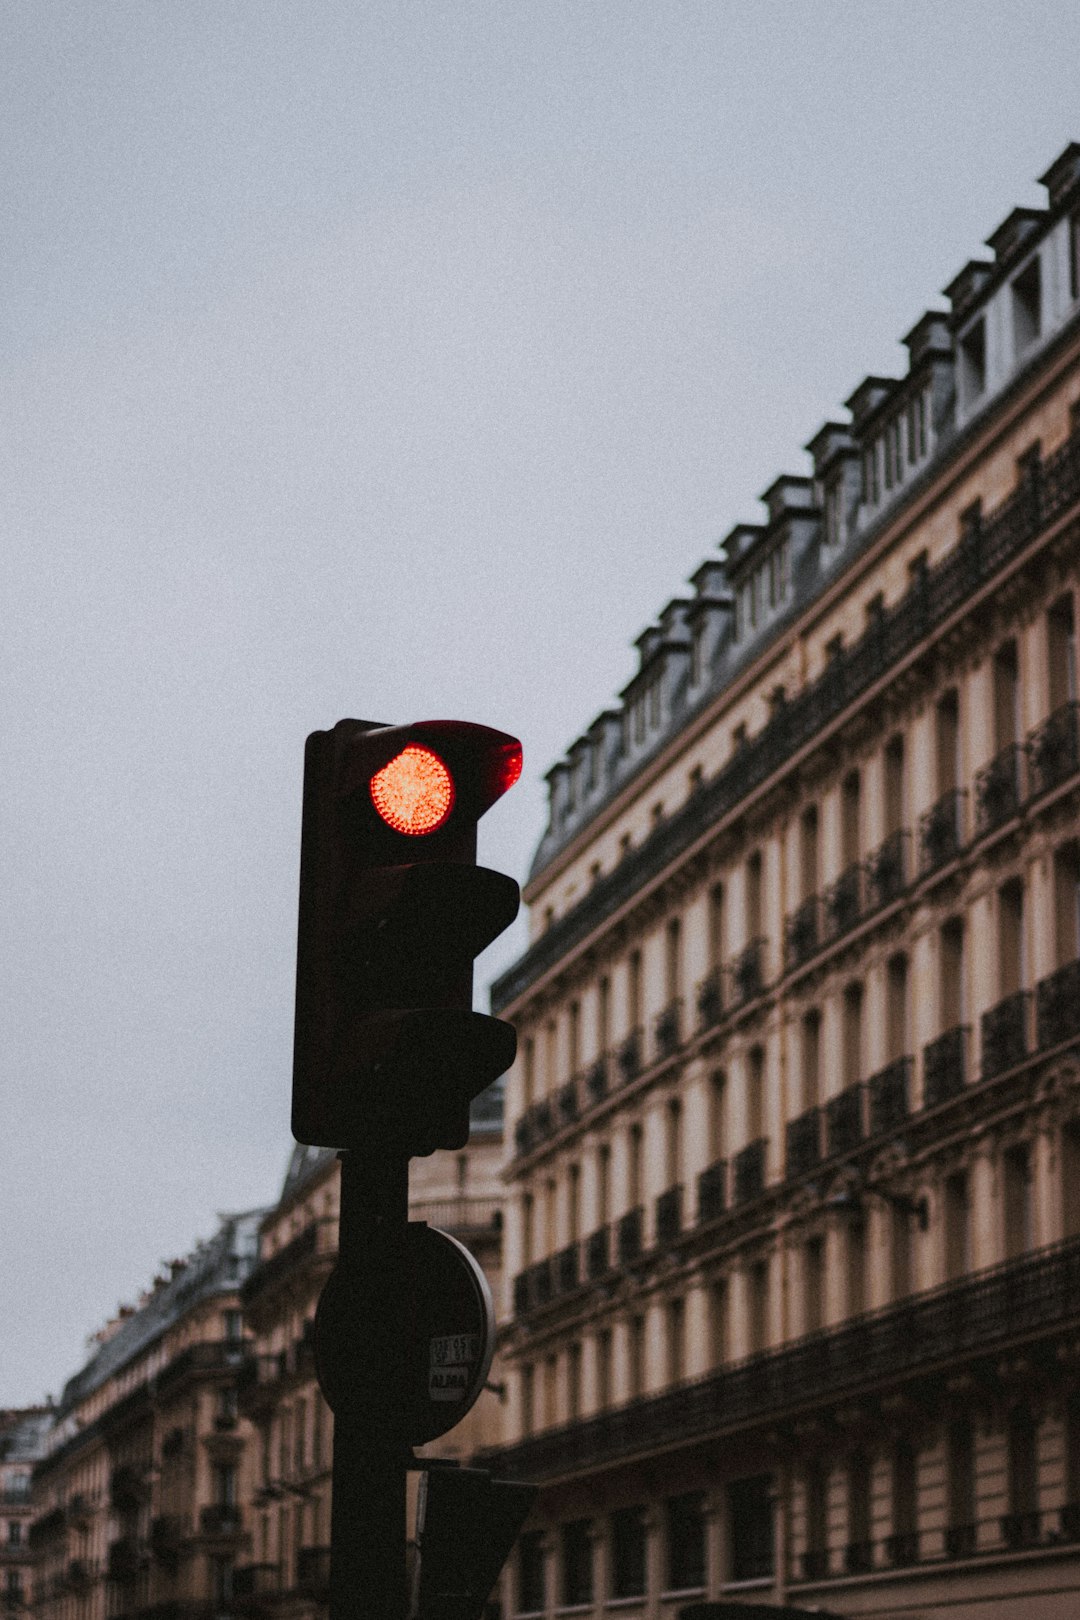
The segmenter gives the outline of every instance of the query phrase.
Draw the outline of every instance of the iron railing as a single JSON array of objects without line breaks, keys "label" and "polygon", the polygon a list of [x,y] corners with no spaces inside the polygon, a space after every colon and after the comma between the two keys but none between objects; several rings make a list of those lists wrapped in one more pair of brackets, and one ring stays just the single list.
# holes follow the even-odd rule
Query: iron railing
[{"label": "iron railing", "polygon": [[1022,775],[1024,751],[1020,745],[1013,744],[1002,749],[989,764],[977,772],[975,778],[975,809],[976,833],[981,836],[1002,826],[1018,814],[1023,798],[1023,786]]},{"label": "iron railing", "polygon": [[1080,704],[1069,702],[1055,710],[1043,723],[1029,734],[1026,745],[1030,792],[1034,796],[1047,792],[1061,784],[1080,769]]},{"label": "iron railing", "polygon": [[794,969],[814,954],[821,942],[821,933],[818,896],[814,895],[808,898],[786,919],[784,944],[785,964],[788,970]]},{"label": "iron railing", "polygon": [[639,1206],[625,1213],[618,1221],[616,1231],[616,1241],[618,1260],[622,1265],[639,1259],[643,1252],[643,1209]]},{"label": "iron railing", "polygon": [[1055,1046],[1064,1041],[1080,1037],[1080,959],[1067,964],[1040,981],[1036,987],[1036,1021],[1037,1043],[1040,1050]]},{"label": "iron railing", "polygon": [[811,1169],[819,1163],[821,1158],[821,1110],[816,1106],[812,1106],[787,1124],[785,1161],[787,1176],[797,1176]]},{"label": "iron railing", "polygon": [[825,1105],[827,1151],[830,1156],[848,1153],[857,1148],[863,1139],[863,1088],[861,1083],[855,1083],[828,1100]]},{"label": "iron railing", "polygon": [[761,938],[754,938],[744,948],[730,963],[730,976],[733,1005],[740,1006],[753,1000],[762,994],[765,986],[764,973],[764,955],[765,941]]},{"label": "iron railing", "polygon": [[736,1205],[744,1204],[760,1196],[764,1192],[765,1178],[766,1138],[759,1138],[749,1143],[736,1154],[733,1163],[733,1198]]},{"label": "iron railing", "polygon": [[697,984],[696,1001],[699,1025],[700,1030],[706,1030],[715,1026],[720,1020],[724,1013],[723,970],[717,966]]},{"label": "iron railing", "polygon": [[910,834],[902,828],[893,832],[867,859],[865,867],[867,910],[878,909],[899,898],[907,886],[908,876]]},{"label": "iron railing", "polygon": [[1025,1061],[1028,1054],[1029,992],[1020,989],[983,1013],[980,1021],[981,1079],[990,1079]]},{"label": "iron railing", "polygon": [[666,1190],[657,1197],[655,1207],[655,1222],[656,1240],[658,1245],[667,1245],[676,1241],[681,1233],[682,1225],[682,1186],[678,1184]]},{"label": "iron railing", "polygon": [[863,907],[863,868],[861,863],[854,863],[847,868],[834,883],[827,888],[823,896],[823,908],[827,935],[831,939],[836,939],[851,930],[860,919]]},{"label": "iron railing", "polygon": [[678,1050],[681,1039],[681,998],[674,998],[656,1017],[654,1025],[654,1039],[656,1055],[659,1060],[669,1057]]},{"label": "iron railing", "polygon": [[966,1081],[966,1058],[968,1026],[960,1025],[948,1030],[923,1048],[923,1106],[929,1109],[960,1093]]},{"label": "iron railing", "polygon": [[870,1077],[867,1083],[869,1102],[869,1129],[872,1136],[892,1130],[901,1125],[908,1116],[910,1101],[910,1079],[913,1059],[909,1056],[901,1056]]},{"label": "iron railing", "polygon": [[963,802],[966,796],[964,789],[949,789],[919,819],[920,875],[927,876],[949,863],[959,855],[964,844],[963,825]]},{"label": "iron railing", "polygon": [[704,1224],[720,1217],[726,1211],[727,1161],[722,1159],[715,1162],[699,1174],[697,1183],[698,1199],[698,1223]]}]

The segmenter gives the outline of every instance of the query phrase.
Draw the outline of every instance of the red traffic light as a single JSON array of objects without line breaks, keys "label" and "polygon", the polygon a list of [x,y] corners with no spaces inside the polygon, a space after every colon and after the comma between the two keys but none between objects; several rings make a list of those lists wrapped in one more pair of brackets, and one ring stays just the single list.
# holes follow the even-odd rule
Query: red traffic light
[{"label": "red traffic light", "polygon": [[434,751],[411,742],[371,778],[370,789],[372,801],[378,814],[394,831],[413,836],[422,836],[435,831],[444,824],[452,809],[455,795],[453,779],[444,762]]}]

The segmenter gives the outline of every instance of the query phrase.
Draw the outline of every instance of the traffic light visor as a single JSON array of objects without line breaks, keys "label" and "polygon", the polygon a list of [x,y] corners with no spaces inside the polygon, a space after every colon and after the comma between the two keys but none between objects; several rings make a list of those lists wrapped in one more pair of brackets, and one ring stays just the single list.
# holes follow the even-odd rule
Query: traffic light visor
[{"label": "traffic light visor", "polygon": [[381,819],[396,832],[413,836],[421,836],[434,832],[445,823],[453,807],[455,795],[453,779],[445,763],[433,750],[411,742],[372,777],[370,787],[372,802]]}]

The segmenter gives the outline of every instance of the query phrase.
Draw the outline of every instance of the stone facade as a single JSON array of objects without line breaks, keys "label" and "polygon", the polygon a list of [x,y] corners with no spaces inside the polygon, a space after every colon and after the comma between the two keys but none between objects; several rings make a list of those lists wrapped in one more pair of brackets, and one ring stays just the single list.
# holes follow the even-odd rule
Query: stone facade
[{"label": "stone facade", "polygon": [[33,1514],[31,1483],[33,1465],[44,1456],[45,1437],[51,1424],[51,1410],[45,1406],[15,1410],[0,1410],[0,1582],[0,1606],[5,1616],[14,1616],[28,1605],[31,1597],[33,1565],[30,1532]]},{"label": "stone facade", "polygon": [[493,990],[494,1010],[518,1023],[519,1059],[507,1082],[509,1151],[503,1365],[510,1388],[509,1433],[483,1460],[544,1487],[503,1589],[507,1614],[597,1613],[614,1601],[631,1620],[675,1616],[683,1603],[737,1596],[852,1614],[1007,1615],[1062,1620],[1080,1607],[1080,766],[1076,648],[1080,577],[1080,147],[1070,146],[1045,175],[1047,210],[1015,210],[989,240],[994,260],[971,264],[948,286],[949,314],[928,313],[907,336],[908,376],[866,379],[808,445],[812,471],[770,485],[761,524],[740,525],[640,639],[640,673],[550,772],[551,817],[528,883],[531,945]]}]

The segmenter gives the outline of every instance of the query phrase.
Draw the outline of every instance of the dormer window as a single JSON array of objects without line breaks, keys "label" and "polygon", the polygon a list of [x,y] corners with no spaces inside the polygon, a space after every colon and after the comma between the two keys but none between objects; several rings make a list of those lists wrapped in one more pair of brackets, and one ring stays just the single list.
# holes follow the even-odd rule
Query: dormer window
[{"label": "dormer window", "polygon": [[842,480],[835,476],[825,487],[823,496],[824,514],[824,536],[826,547],[832,548],[840,544],[842,537]]},{"label": "dormer window", "polygon": [[863,452],[862,463],[862,490],[864,503],[871,506],[876,505],[879,498],[878,445],[876,440]]},{"label": "dormer window", "polygon": [[923,389],[909,401],[907,409],[907,461],[910,468],[926,457],[928,447],[927,423],[928,419],[928,391]]},{"label": "dormer window", "polygon": [[884,486],[886,491],[891,490],[900,480],[900,427],[899,418],[894,418],[887,424],[884,435]]},{"label": "dormer window", "polygon": [[650,684],[648,690],[648,724],[650,729],[655,729],[659,727],[661,719],[661,685],[660,680],[657,676]]},{"label": "dormer window", "polygon": [[959,346],[961,395],[965,404],[971,403],[981,395],[986,385],[986,329],[985,318],[980,317],[960,339]]},{"label": "dormer window", "polygon": [[690,651],[690,681],[693,686],[700,686],[704,673],[704,626],[699,622],[694,627],[692,635]]},{"label": "dormer window", "polygon": [[1013,323],[1016,355],[1021,355],[1041,334],[1041,261],[1037,254],[1012,283]]},{"label": "dormer window", "polygon": [[736,635],[740,641],[783,606],[790,592],[790,545],[786,538],[775,545],[768,555],[759,562],[739,589],[736,601]]}]

